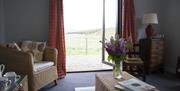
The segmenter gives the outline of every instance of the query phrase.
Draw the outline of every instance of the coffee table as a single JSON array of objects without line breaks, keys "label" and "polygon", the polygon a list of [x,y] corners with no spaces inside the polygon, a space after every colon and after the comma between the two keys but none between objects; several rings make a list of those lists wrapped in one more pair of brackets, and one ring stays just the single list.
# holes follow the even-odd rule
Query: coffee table
[{"label": "coffee table", "polygon": [[[100,73],[96,74],[96,91],[124,91],[122,90],[116,89],[114,86],[118,84],[119,81],[122,81],[127,80],[132,78],[136,78],[135,77],[126,72],[123,72],[123,78],[118,80],[113,78],[112,72],[107,72],[109,73]],[[160,91],[157,89],[153,90],[156,91]]]},{"label": "coffee table", "polygon": [[21,77],[16,83],[12,83],[6,90],[3,91],[28,91],[28,84],[27,75],[21,75]]}]

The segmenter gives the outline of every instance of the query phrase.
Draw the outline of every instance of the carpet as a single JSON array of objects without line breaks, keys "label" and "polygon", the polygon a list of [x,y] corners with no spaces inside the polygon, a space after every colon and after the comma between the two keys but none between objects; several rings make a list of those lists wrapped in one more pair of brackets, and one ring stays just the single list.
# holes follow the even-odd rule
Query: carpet
[{"label": "carpet", "polygon": [[95,87],[93,86],[89,87],[77,87],[76,86],[75,91],[95,91]]}]

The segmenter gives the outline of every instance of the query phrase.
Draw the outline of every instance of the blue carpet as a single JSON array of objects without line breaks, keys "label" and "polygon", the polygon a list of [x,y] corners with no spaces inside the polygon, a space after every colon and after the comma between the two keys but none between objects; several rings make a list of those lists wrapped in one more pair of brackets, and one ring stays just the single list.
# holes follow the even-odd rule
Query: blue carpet
[{"label": "blue carpet", "polygon": [[[87,72],[85,73],[68,73],[64,79],[62,79],[58,80],[58,85],[56,86],[55,87],[53,83],[52,83],[46,86],[40,90],[38,91],[75,91],[75,88],[78,87],[84,87],[95,86],[95,74],[97,73],[101,73],[99,72]],[[180,91],[180,79],[175,76],[176,75],[170,74],[152,73],[154,74],[151,74],[147,76],[147,80],[146,82],[157,87],[160,91]]]}]

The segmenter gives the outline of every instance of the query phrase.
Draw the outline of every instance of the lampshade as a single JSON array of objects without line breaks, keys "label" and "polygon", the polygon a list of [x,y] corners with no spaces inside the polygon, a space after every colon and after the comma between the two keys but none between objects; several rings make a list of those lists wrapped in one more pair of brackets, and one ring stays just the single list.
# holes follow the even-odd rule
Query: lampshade
[{"label": "lampshade", "polygon": [[157,15],[156,13],[147,13],[149,14],[144,14],[142,21],[143,24],[158,24],[158,20]]}]

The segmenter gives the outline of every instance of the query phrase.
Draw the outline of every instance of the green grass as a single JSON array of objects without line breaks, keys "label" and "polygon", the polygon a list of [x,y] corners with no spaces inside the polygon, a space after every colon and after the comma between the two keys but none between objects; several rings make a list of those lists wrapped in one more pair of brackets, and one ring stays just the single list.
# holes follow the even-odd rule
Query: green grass
[{"label": "green grass", "polygon": [[102,44],[98,41],[101,40],[97,37],[87,37],[87,49],[86,46],[86,38],[80,37],[76,37],[72,38],[72,37],[66,40],[66,47],[67,47],[66,49],[67,55],[100,55],[101,53],[101,48]]},{"label": "green grass", "polygon": [[[97,56],[102,55],[102,43],[98,42],[101,40],[102,40],[102,32],[100,29],[99,31],[92,33],[91,33],[84,35],[78,35],[70,34],[66,34],[66,54],[67,56],[78,55],[84,56],[89,55]],[[106,38],[109,39],[111,35],[112,37],[114,34],[114,32],[112,28],[111,28],[107,30],[106,34]],[[86,44],[87,42],[87,46],[86,48]]]}]

